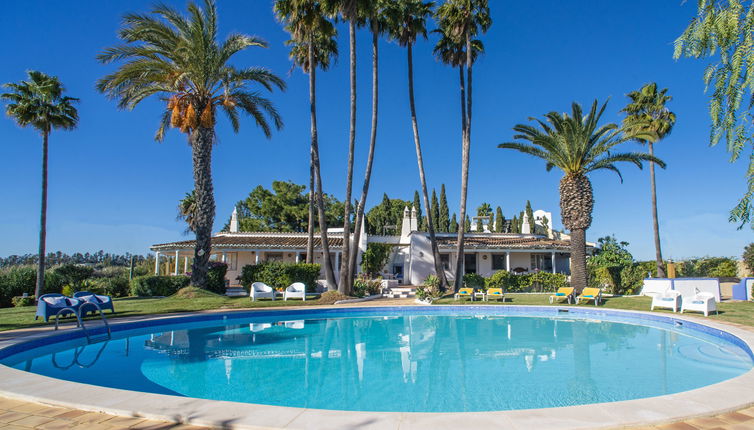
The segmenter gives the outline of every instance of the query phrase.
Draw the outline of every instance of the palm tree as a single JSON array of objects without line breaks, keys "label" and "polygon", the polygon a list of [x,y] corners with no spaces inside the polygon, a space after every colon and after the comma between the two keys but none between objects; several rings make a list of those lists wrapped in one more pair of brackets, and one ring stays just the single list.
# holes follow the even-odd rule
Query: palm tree
[{"label": "palm tree", "polygon": [[434,2],[424,2],[420,0],[398,0],[389,3],[386,9],[389,25],[389,32],[392,38],[402,47],[407,47],[408,81],[408,94],[413,133],[424,206],[427,210],[426,219],[434,261],[435,270],[440,280],[440,287],[443,291],[447,285],[435,235],[434,221],[430,209],[430,203],[425,174],[414,95],[413,46],[419,36],[426,38],[426,19],[431,15]]},{"label": "palm tree", "polygon": [[11,91],[0,95],[0,99],[7,101],[6,114],[14,119],[19,126],[24,127],[31,126],[42,134],[42,187],[37,275],[34,297],[39,298],[44,288],[47,210],[48,160],[48,147],[49,135],[53,129],[71,130],[75,128],[78,122],[78,112],[73,105],[78,99],[62,95],[65,89],[57,77],[47,75],[38,71],[27,71],[28,80],[15,83],[8,83],[3,86]]},{"label": "palm tree", "polygon": [[[321,176],[316,109],[316,70],[320,68],[326,70],[337,55],[336,29],[325,17],[321,2],[316,0],[277,0],[274,9],[279,19],[286,24],[286,29],[291,35],[292,39],[286,43],[291,47],[290,57],[303,71],[309,75],[309,83],[311,134],[310,155],[313,187],[310,187],[310,199],[312,188],[316,189],[316,200],[323,253],[325,274],[328,290],[333,290],[337,289],[329,248],[327,233],[327,225]],[[312,220],[310,216],[310,232],[312,232]]]},{"label": "palm tree", "polygon": [[195,191],[193,189],[190,193],[186,193],[183,199],[179,200],[177,220],[186,222],[187,226],[183,234],[188,234],[195,231],[196,195]]},{"label": "palm tree", "polygon": [[540,128],[529,125],[521,124],[514,126],[514,138],[521,141],[501,144],[497,147],[512,149],[543,159],[546,163],[546,170],[550,171],[554,167],[561,169],[564,175],[560,182],[560,206],[563,225],[571,232],[571,285],[580,292],[587,284],[585,233],[592,221],[593,198],[592,185],[587,175],[591,172],[604,169],[617,173],[622,181],[621,173],[615,164],[619,162],[630,162],[642,169],[642,161],[652,161],[664,168],[666,164],[661,160],[645,153],[629,152],[613,152],[617,145],[635,139],[651,139],[657,136],[652,132],[639,128],[637,124],[631,124],[629,128],[620,128],[615,124],[611,123],[600,126],[598,124],[607,104],[603,104],[598,111],[598,103],[595,99],[588,114],[583,116],[582,107],[577,103],[572,103],[572,114],[552,112],[545,115],[545,120],[535,120]]},{"label": "palm tree", "polygon": [[351,246],[351,252],[349,256],[348,273],[346,279],[348,283],[348,291],[352,289],[353,278],[357,271],[356,266],[362,225],[364,221],[365,207],[370,184],[377,136],[378,117],[379,63],[379,55],[378,44],[379,38],[387,29],[387,21],[384,11],[387,0],[375,0],[366,14],[368,18],[368,26],[372,34],[372,111],[370,141],[364,180],[361,195],[357,207]]},{"label": "palm tree", "polygon": [[356,132],[356,111],[357,103],[356,80],[356,27],[361,25],[364,21],[364,15],[371,5],[372,0],[323,0],[324,8],[333,16],[339,16],[348,23],[349,33],[350,82],[350,121],[348,158],[346,172],[346,190],[344,198],[344,215],[343,248],[341,258],[339,286],[339,291],[344,294],[349,294],[352,279],[349,279],[350,257],[351,203]]},{"label": "palm tree", "polygon": [[[463,81],[461,90],[462,100],[462,166],[460,208],[460,219],[465,219],[466,213],[472,120],[472,87],[473,65],[478,52],[474,47],[474,37],[480,33],[485,33],[490,27],[492,23],[489,9],[488,0],[449,0],[437,9],[436,17],[442,34],[450,40],[446,42],[457,47],[453,50],[457,52],[461,49],[456,45],[464,45],[462,49],[465,54],[465,65],[467,77],[465,91],[465,109],[463,100],[464,94]],[[458,290],[462,285],[462,275],[464,271],[464,232],[460,230],[457,235],[455,289]]]},{"label": "palm tree", "polygon": [[[647,129],[657,135],[657,141],[661,140],[671,132],[676,120],[675,114],[666,108],[666,103],[672,100],[671,96],[667,95],[667,88],[658,92],[656,83],[645,84],[641,89],[626,94],[632,101],[621,111],[627,114],[623,124],[629,125],[643,120],[647,125]],[[653,229],[656,252],[656,263],[658,277],[666,277],[661,249],[658,216],[655,172],[654,163],[649,161]],[[644,139],[636,139],[639,143],[647,145],[649,155],[654,156],[654,140]]]},{"label": "palm tree", "polygon": [[237,68],[228,63],[232,56],[250,47],[268,47],[260,38],[232,33],[222,44],[217,41],[217,12],[214,0],[204,0],[202,8],[192,1],[188,5],[188,17],[168,6],[160,4],[153,7],[151,14],[126,14],[119,34],[122,44],[105,49],[97,58],[103,63],[124,62],[116,71],[98,80],[97,89],[117,101],[120,108],[131,109],[150,96],[157,95],[166,105],[154,139],[162,142],[167,128],[174,127],[185,133],[192,151],[194,183],[196,198],[196,243],[191,278],[192,285],[203,288],[207,285],[207,271],[211,248],[211,234],[215,213],[211,168],[212,149],[215,142],[216,111],[219,109],[226,114],[235,133],[239,128],[239,112],[249,114],[269,139],[271,135],[270,120],[277,129],[282,128],[282,119],[269,99],[262,96],[253,84],[271,92],[274,87],[285,89],[285,83],[273,73],[261,67]]}]

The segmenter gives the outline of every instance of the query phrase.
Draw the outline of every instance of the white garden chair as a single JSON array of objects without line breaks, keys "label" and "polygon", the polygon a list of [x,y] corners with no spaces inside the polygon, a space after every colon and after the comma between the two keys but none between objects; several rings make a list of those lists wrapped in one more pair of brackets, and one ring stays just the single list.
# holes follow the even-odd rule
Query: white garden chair
[{"label": "white garden chair", "polygon": [[301,298],[304,302],[306,299],[306,285],[300,282],[295,282],[286,288],[284,292],[284,301],[287,301],[288,298]]},{"label": "white garden chair", "polygon": [[651,310],[653,310],[657,307],[658,308],[662,308],[671,309],[676,313],[681,307],[681,293],[678,291],[672,290],[668,290],[661,293],[652,293],[652,299]]},{"label": "white garden chair", "polygon": [[691,311],[696,311],[703,312],[705,316],[708,316],[711,311],[715,311],[717,313],[716,303],[714,294],[709,292],[700,292],[690,299],[683,300],[681,308],[681,314],[684,310]]},{"label": "white garden chair", "polygon": [[275,301],[275,292],[273,288],[264,283],[260,282],[254,282],[251,287],[250,292],[250,296],[252,301],[254,301],[258,298],[269,298]]}]

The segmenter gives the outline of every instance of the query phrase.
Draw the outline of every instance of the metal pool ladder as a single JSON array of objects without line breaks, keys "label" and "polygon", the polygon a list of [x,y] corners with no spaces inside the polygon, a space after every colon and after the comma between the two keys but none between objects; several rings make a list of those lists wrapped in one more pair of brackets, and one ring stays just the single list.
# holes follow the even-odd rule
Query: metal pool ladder
[{"label": "metal pool ladder", "polygon": [[62,313],[72,313],[76,316],[77,322],[77,327],[81,328],[87,339],[87,343],[93,343],[92,338],[87,330],[82,316],[85,315],[84,308],[87,306],[94,306],[96,311],[98,311],[106,329],[106,334],[105,339],[111,339],[111,330],[106,317],[100,306],[96,303],[92,302],[85,302],[78,308],[78,312],[70,307],[66,307],[59,310],[56,314],[54,331],[59,329],[59,319]]}]

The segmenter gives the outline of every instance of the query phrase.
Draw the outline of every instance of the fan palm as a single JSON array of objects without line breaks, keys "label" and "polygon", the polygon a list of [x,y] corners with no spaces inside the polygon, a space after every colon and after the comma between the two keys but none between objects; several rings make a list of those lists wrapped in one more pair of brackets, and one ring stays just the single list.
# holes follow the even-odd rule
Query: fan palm
[{"label": "fan palm", "polygon": [[430,204],[423,160],[414,95],[413,50],[413,46],[419,37],[426,37],[427,31],[426,26],[427,18],[431,16],[434,2],[426,2],[419,0],[396,0],[388,3],[385,13],[388,19],[390,36],[402,47],[407,47],[408,83],[408,91],[410,112],[416,153],[424,206],[427,210],[426,220],[434,261],[435,270],[440,280],[440,287],[443,291],[447,285],[435,235],[435,222],[429,209]]},{"label": "fan palm", "polygon": [[282,119],[269,99],[265,98],[254,85],[271,92],[274,87],[285,89],[285,83],[272,72],[260,67],[236,68],[228,63],[234,55],[250,47],[266,47],[267,43],[259,38],[233,33],[222,43],[218,42],[217,12],[214,0],[204,0],[202,7],[193,2],[188,3],[188,16],[168,6],[161,4],[155,5],[150,14],[126,14],[118,34],[123,43],[106,49],[97,57],[102,63],[123,62],[116,70],[98,81],[97,88],[111,98],[116,99],[120,108],[131,109],[150,96],[157,96],[166,104],[155,137],[158,141],[163,140],[166,130],[172,126],[185,133],[192,151],[194,183],[196,198],[195,228],[196,242],[191,284],[203,288],[207,283],[207,271],[211,248],[211,234],[215,213],[211,168],[212,147],[215,142],[216,111],[220,110],[227,116],[235,133],[239,128],[239,113],[248,114],[268,138],[272,133],[270,122],[278,129],[282,127]]},{"label": "fan palm", "polygon": [[[641,143],[647,145],[649,155],[654,156],[653,144],[669,135],[676,121],[676,115],[666,107],[666,103],[672,100],[671,96],[667,95],[667,89],[657,90],[657,83],[648,83],[637,91],[633,91],[626,95],[632,100],[622,111],[628,114],[623,123],[628,126],[639,121],[644,123],[646,128],[657,135],[656,141],[649,139],[636,139]],[[658,277],[666,277],[661,250],[658,216],[655,172],[654,163],[650,159],[649,163],[653,230],[656,253],[656,263]]]},{"label": "fan palm", "polygon": [[328,290],[336,289],[336,282],[330,257],[325,209],[321,176],[316,109],[316,70],[320,68],[326,70],[337,55],[336,29],[325,17],[321,2],[316,0],[277,0],[274,9],[278,19],[285,23],[286,27],[292,38],[287,44],[291,47],[290,57],[294,63],[309,75],[310,116],[311,126],[310,160],[311,164],[310,189],[310,201],[309,238],[307,250],[307,261],[313,261],[313,247],[312,243],[313,221],[311,213],[312,203],[312,190],[315,189],[316,201],[323,252],[325,275]]},{"label": "fan palm", "polygon": [[15,83],[8,83],[3,86],[9,89],[8,93],[1,94],[0,99],[7,101],[6,114],[14,119],[19,126],[24,127],[31,126],[42,134],[42,185],[40,217],[40,227],[36,286],[34,294],[36,299],[41,296],[44,285],[46,246],[47,202],[48,184],[48,147],[49,135],[53,129],[71,130],[75,128],[78,123],[78,113],[74,105],[79,99],[63,95],[65,90],[62,84],[57,77],[47,75],[38,71],[27,71],[28,80]]},{"label": "fan palm", "polygon": [[353,279],[356,272],[358,249],[361,236],[361,229],[364,221],[365,207],[369,189],[374,157],[377,135],[378,118],[379,62],[379,54],[378,45],[379,37],[387,31],[388,24],[385,14],[386,0],[374,0],[366,12],[368,27],[372,35],[372,111],[370,140],[362,192],[357,207],[351,246],[352,251],[349,256],[348,273],[346,279],[349,283],[348,290],[352,290]]},{"label": "fan palm", "polygon": [[642,168],[642,161],[652,161],[664,168],[666,164],[661,160],[645,153],[629,152],[611,152],[619,145],[632,139],[654,139],[656,135],[635,123],[626,128],[621,128],[611,123],[600,126],[599,122],[607,103],[598,108],[598,103],[595,99],[588,113],[584,116],[581,105],[573,102],[571,115],[565,113],[551,112],[545,115],[545,120],[535,120],[540,128],[524,124],[516,125],[514,138],[520,141],[499,144],[499,148],[513,149],[543,159],[546,163],[547,172],[556,167],[561,169],[564,175],[560,182],[560,206],[563,225],[571,232],[571,285],[580,292],[587,284],[585,233],[592,221],[593,197],[592,186],[587,174],[602,169],[616,172],[622,181],[620,170],[616,167],[616,163],[627,162]]},{"label": "fan palm", "polygon": [[[442,33],[446,39],[443,43],[451,46],[449,57],[455,61],[461,60],[460,53],[465,53],[466,87],[462,83],[461,93],[465,100],[462,99],[462,165],[460,207],[459,212],[461,219],[465,219],[466,213],[472,122],[472,89],[473,63],[480,52],[474,46],[474,37],[481,33],[485,33],[490,27],[492,23],[489,7],[488,0],[449,0],[439,7],[435,15]],[[464,232],[459,230],[457,237],[456,254],[455,289],[458,290],[462,285],[462,275],[464,271]]]},{"label": "fan palm", "polygon": [[356,133],[357,89],[356,85],[357,81],[356,67],[357,63],[356,52],[356,28],[364,23],[365,14],[371,6],[373,0],[323,0],[323,5],[332,17],[339,17],[348,23],[349,34],[350,84],[350,118],[348,156],[346,171],[346,187],[344,199],[344,238],[340,270],[339,291],[344,294],[349,294],[352,279],[349,279],[350,257],[351,209],[351,202]]}]

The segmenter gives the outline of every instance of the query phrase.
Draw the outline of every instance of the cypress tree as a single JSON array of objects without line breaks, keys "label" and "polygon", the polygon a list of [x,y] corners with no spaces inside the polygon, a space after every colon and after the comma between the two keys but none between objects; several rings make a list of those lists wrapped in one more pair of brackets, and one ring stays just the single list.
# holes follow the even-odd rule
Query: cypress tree
[{"label": "cypress tree", "polygon": [[535,233],[535,222],[532,208],[531,204],[529,200],[527,200],[525,211],[526,218],[528,222],[530,229],[530,231],[524,233]]},{"label": "cypress tree", "polygon": [[511,222],[511,233],[519,233],[519,221],[517,217],[515,216],[514,216]]},{"label": "cypress tree", "polygon": [[503,215],[502,210],[500,206],[499,205],[496,209],[496,216],[495,231],[499,233],[502,233],[504,229],[505,225],[505,219]]},{"label": "cypress tree", "polygon": [[549,221],[547,217],[548,216],[543,216],[542,220],[543,228],[543,233],[545,236],[549,236]]},{"label": "cypress tree", "polygon": [[468,233],[469,232],[471,231],[471,224],[470,219],[468,215],[466,215],[464,226],[464,232]]},{"label": "cypress tree", "polygon": [[413,202],[413,205],[416,209],[417,223],[417,227],[418,231],[426,231],[425,225],[426,226],[423,215],[421,204],[421,200],[418,191],[415,191]]},{"label": "cypress tree", "polygon": [[445,185],[443,183],[441,187],[439,207],[438,230],[440,232],[449,232],[450,217],[449,213],[449,209],[447,201]]},{"label": "cypress tree", "polygon": [[495,217],[494,213],[490,213],[489,217],[488,228],[490,232],[494,232],[495,230]]},{"label": "cypress tree", "polygon": [[[439,202],[437,196],[436,190],[433,189],[432,193],[431,202],[431,208],[430,208],[433,219],[436,223],[438,219],[439,221]],[[437,231],[441,231],[439,228],[439,226]]]},{"label": "cypress tree", "polygon": [[483,232],[483,223],[481,218],[477,218],[476,225],[476,232],[479,233]]},{"label": "cypress tree", "polygon": [[458,224],[456,214],[454,213],[449,223],[449,233],[457,233],[458,229]]}]

